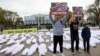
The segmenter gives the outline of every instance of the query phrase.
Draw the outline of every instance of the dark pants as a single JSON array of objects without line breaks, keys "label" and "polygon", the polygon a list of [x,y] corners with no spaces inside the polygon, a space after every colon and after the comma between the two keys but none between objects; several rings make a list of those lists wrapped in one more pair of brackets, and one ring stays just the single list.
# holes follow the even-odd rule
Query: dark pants
[{"label": "dark pants", "polygon": [[60,49],[61,54],[63,51],[63,35],[59,36],[54,35],[53,38],[53,42],[54,46],[53,53],[56,54],[57,44],[58,43],[59,43]]},{"label": "dark pants", "polygon": [[74,43],[76,40],[76,47],[75,47],[77,52],[78,50],[79,52],[79,36],[75,35],[77,36],[71,36],[71,51],[74,52]]},{"label": "dark pants", "polygon": [[85,39],[84,37],[83,39],[84,51],[85,51],[89,52],[90,46],[90,38]]}]

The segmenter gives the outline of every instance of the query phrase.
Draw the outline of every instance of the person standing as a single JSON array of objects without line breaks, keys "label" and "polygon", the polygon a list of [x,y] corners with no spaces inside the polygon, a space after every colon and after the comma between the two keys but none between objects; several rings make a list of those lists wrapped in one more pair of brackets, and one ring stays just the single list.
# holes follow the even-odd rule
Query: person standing
[{"label": "person standing", "polygon": [[81,34],[83,39],[84,51],[88,53],[90,53],[89,49],[90,51],[90,40],[91,34],[90,30],[89,25],[87,22],[84,26],[83,30],[82,28],[82,33]]},{"label": "person standing", "polygon": [[71,43],[71,51],[73,55],[75,55],[74,48],[74,43],[76,40],[76,47],[75,47],[77,52],[79,52],[79,38],[78,27],[78,23],[79,22],[75,21],[75,17],[73,15],[72,18],[70,20],[70,31]]},{"label": "person standing", "polygon": [[62,15],[54,15],[54,18],[53,18],[51,13],[48,15],[50,15],[50,19],[52,23],[53,29],[53,46],[54,44],[53,52],[53,56],[57,56],[56,55],[57,44],[59,43],[61,56],[64,56],[63,51],[63,32],[64,34],[63,29],[64,25],[66,21],[66,16],[63,17]]}]

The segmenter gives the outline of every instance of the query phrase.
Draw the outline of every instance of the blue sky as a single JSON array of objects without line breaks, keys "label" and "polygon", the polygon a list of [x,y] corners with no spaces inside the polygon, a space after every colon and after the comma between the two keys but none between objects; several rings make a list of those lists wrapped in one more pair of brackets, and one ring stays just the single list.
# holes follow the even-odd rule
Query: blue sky
[{"label": "blue sky", "polygon": [[2,9],[10,10],[16,12],[21,16],[24,17],[25,16],[29,16],[35,14],[41,13],[42,14],[48,14],[49,10],[50,10],[51,2],[67,2],[70,9],[71,11],[72,9],[72,7],[75,6],[82,6],[84,10],[85,9],[89,6],[88,5],[93,3],[95,1],[93,0],[0,0],[0,7],[4,8]]}]

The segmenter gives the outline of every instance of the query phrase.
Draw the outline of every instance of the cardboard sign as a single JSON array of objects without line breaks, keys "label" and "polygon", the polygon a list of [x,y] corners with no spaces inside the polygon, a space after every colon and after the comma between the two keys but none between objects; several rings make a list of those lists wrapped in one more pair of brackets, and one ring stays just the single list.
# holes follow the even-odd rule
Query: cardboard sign
[{"label": "cardboard sign", "polygon": [[67,5],[68,4],[63,2],[63,3],[54,2],[56,3],[51,3],[51,7],[50,12],[54,15],[58,15],[58,14],[62,15],[66,15],[68,13],[68,9],[69,9]]},{"label": "cardboard sign", "polygon": [[81,17],[79,16],[83,16],[83,8],[81,7],[73,7],[73,12],[74,16]]}]

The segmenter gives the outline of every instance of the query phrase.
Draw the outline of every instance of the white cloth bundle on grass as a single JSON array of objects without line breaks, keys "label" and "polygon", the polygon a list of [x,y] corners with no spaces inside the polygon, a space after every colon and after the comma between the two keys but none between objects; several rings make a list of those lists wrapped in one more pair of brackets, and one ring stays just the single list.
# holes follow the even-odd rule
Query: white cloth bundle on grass
[{"label": "white cloth bundle on grass", "polygon": [[16,40],[15,43],[21,43],[23,41],[19,40]]},{"label": "white cloth bundle on grass", "polygon": [[50,32],[46,32],[46,35],[50,35]]},{"label": "white cloth bundle on grass", "polygon": [[96,44],[100,43],[100,40],[96,38],[93,38],[93,39]]},{"label": "white cloth bundle on grass", "polygon": [[6,35],[0,35],[0,42],[4,37]]},{"label": "white cloth bundle on grass", "polygon": [[32,43],[37,43],[37,39],[35,37],[33,40],[32,38]]},{"label": "white cloth bundle on grass", "polygon": [[38,33],[40,37],[41,35],[43,37],[44,36],[44,32],[40,32]]},{"label": "white cloth bundle on grass", "polygon": [[97,46],[95,45],[99,43],[100,43],[100,40],[96,39],[98,38],[91,37],[90,40],[90,45],[93,47]]},{"label": "white cloth bundle on grass", "polygon": [[79,39],[82,40],[83,39],[81,35],[81,33],[79,33]]},{"label": "white cloth bundle on grass", "polygon": [[79,47],[80,49],[84,49],[83,42],[84,41],[79,41]]},{"label": "white cloth bundle on grass", "polygon": [[21,55],[27,55],[27,54],[29,50],[29,48],[25,48],[22,53]]},{"label": "white cloth bundle on grass", "polygon": [[30,39],[34,39],[36,37],[33,36],[31,37],[30,38]]},{"label": "white cloth bundle on grass", "polygon": [[1,44],[6,42],[7,40],[8,39],[4,39],[0,40],[0,42]]},{"label": "white cloth bundle on grass", "polygon": [[8,45],[15,43],[15,40],[14,39],[11,39],[5,44]]},{"label": "white cloth bundle on grass", "polygon": [[41,37],[43,36],[39,37],[39,43],[41,43],[45,41],[43,37]]},{"label": "white cloth bundle on grass", "polygon": [[98,32],[92,32],[91,37],[96,37],[94,38],[100,39],[100,37],[98,35],[100,35],[100,33],[98,34]]},{"label": "white cloth bundle on grass", "polygon": [[22,42],[24,42],[26,39],[26,37],[23,37],[19,40]]},{"label": "white cloth bundle on grass", "polygon": [[36,44],[33,44],[30,48],[27,54],[29,56],[30,56],[35,53],[38,47],[38,46],[37,42]]},{"label": "white cloth bundle on grass", "polygon": [[46,34],[44,37],[45,38],[47,38]]},{"label": "white cloth bundle on grass", "polygon": [[9,47],[5,47],[7,48],[2,49],[0,52],[1,53],[2,53],[9,49]]},{"label": "white cloth bundle on grass", "polygon": [[38,51],[40,56],[45,55],[47,53],[47,49],[46,44],[43,44],[43,43],[38,46]]},{"label": "white cloth bundle on grass", "polygon": [[18,39],[19,38],[18,34],[13,36],[12,35],[12,39]]},{"label": "white cloth bundle on grass", "polygon": [[66,40],[70,40],[70,37],[66,34],[63,35],[64,37],[65,42]]},{"label": "white cloth bundle on grass", "polygon": [[31,44],[32,40],[30,39],[29,38],[26,42],[26,44]]},{"label": "white cloth bundle on grass", "polygon": [[[54,44],[53,46],[53,42],[49,47],[48,45],[48,49],[52,52],[53,52]],[[60,51],[59,48],[60,50],[58,43],[57,46],[57,52],[61,52]]]},{"label": "white cloth bundle on grass", "polygon": [[15,44],[11,46],[6,50],[5,54],[9,54],[10,53],[14,51],[12,50],[15,50],[18,45],[19,47],[19,44]]},{"label": "white cloth bundle on grass", "polygon": [[11,55],[15,55],[19,52],[24,48],[24,44],[19,44],[21,45],[17,46],[15,50],[13,50],[13,53],[12,51]]},{"label": "white cloth bundle on grass", "polygon": [[50,33],[50,37],[53,38],[53,33]]},{"label": "white cloth bundle on grass", "polygon": [[50,42],[48,38],[46,41],[46,43]]},{"label": "white cloth bundle on grass", "polygon": [[53,37],[51,37],[51,41],[53,41]]},{"label": "white cloth bundle on grass", "polygon": [[70,49],[71,48],[71,44],[67,43],[63,43],[63,47],[66,49]]},{"label": "white cloth bundle on grass", "polygon": [[28,37],[32,36],[29,34],[24,35],[27,37]]},{"label": "white cloth bundle on grass", "polygon": [[10,34],[5,34],[5,39],[8,39],[6,40],[10,39],[9,36],[10,38]]}]

